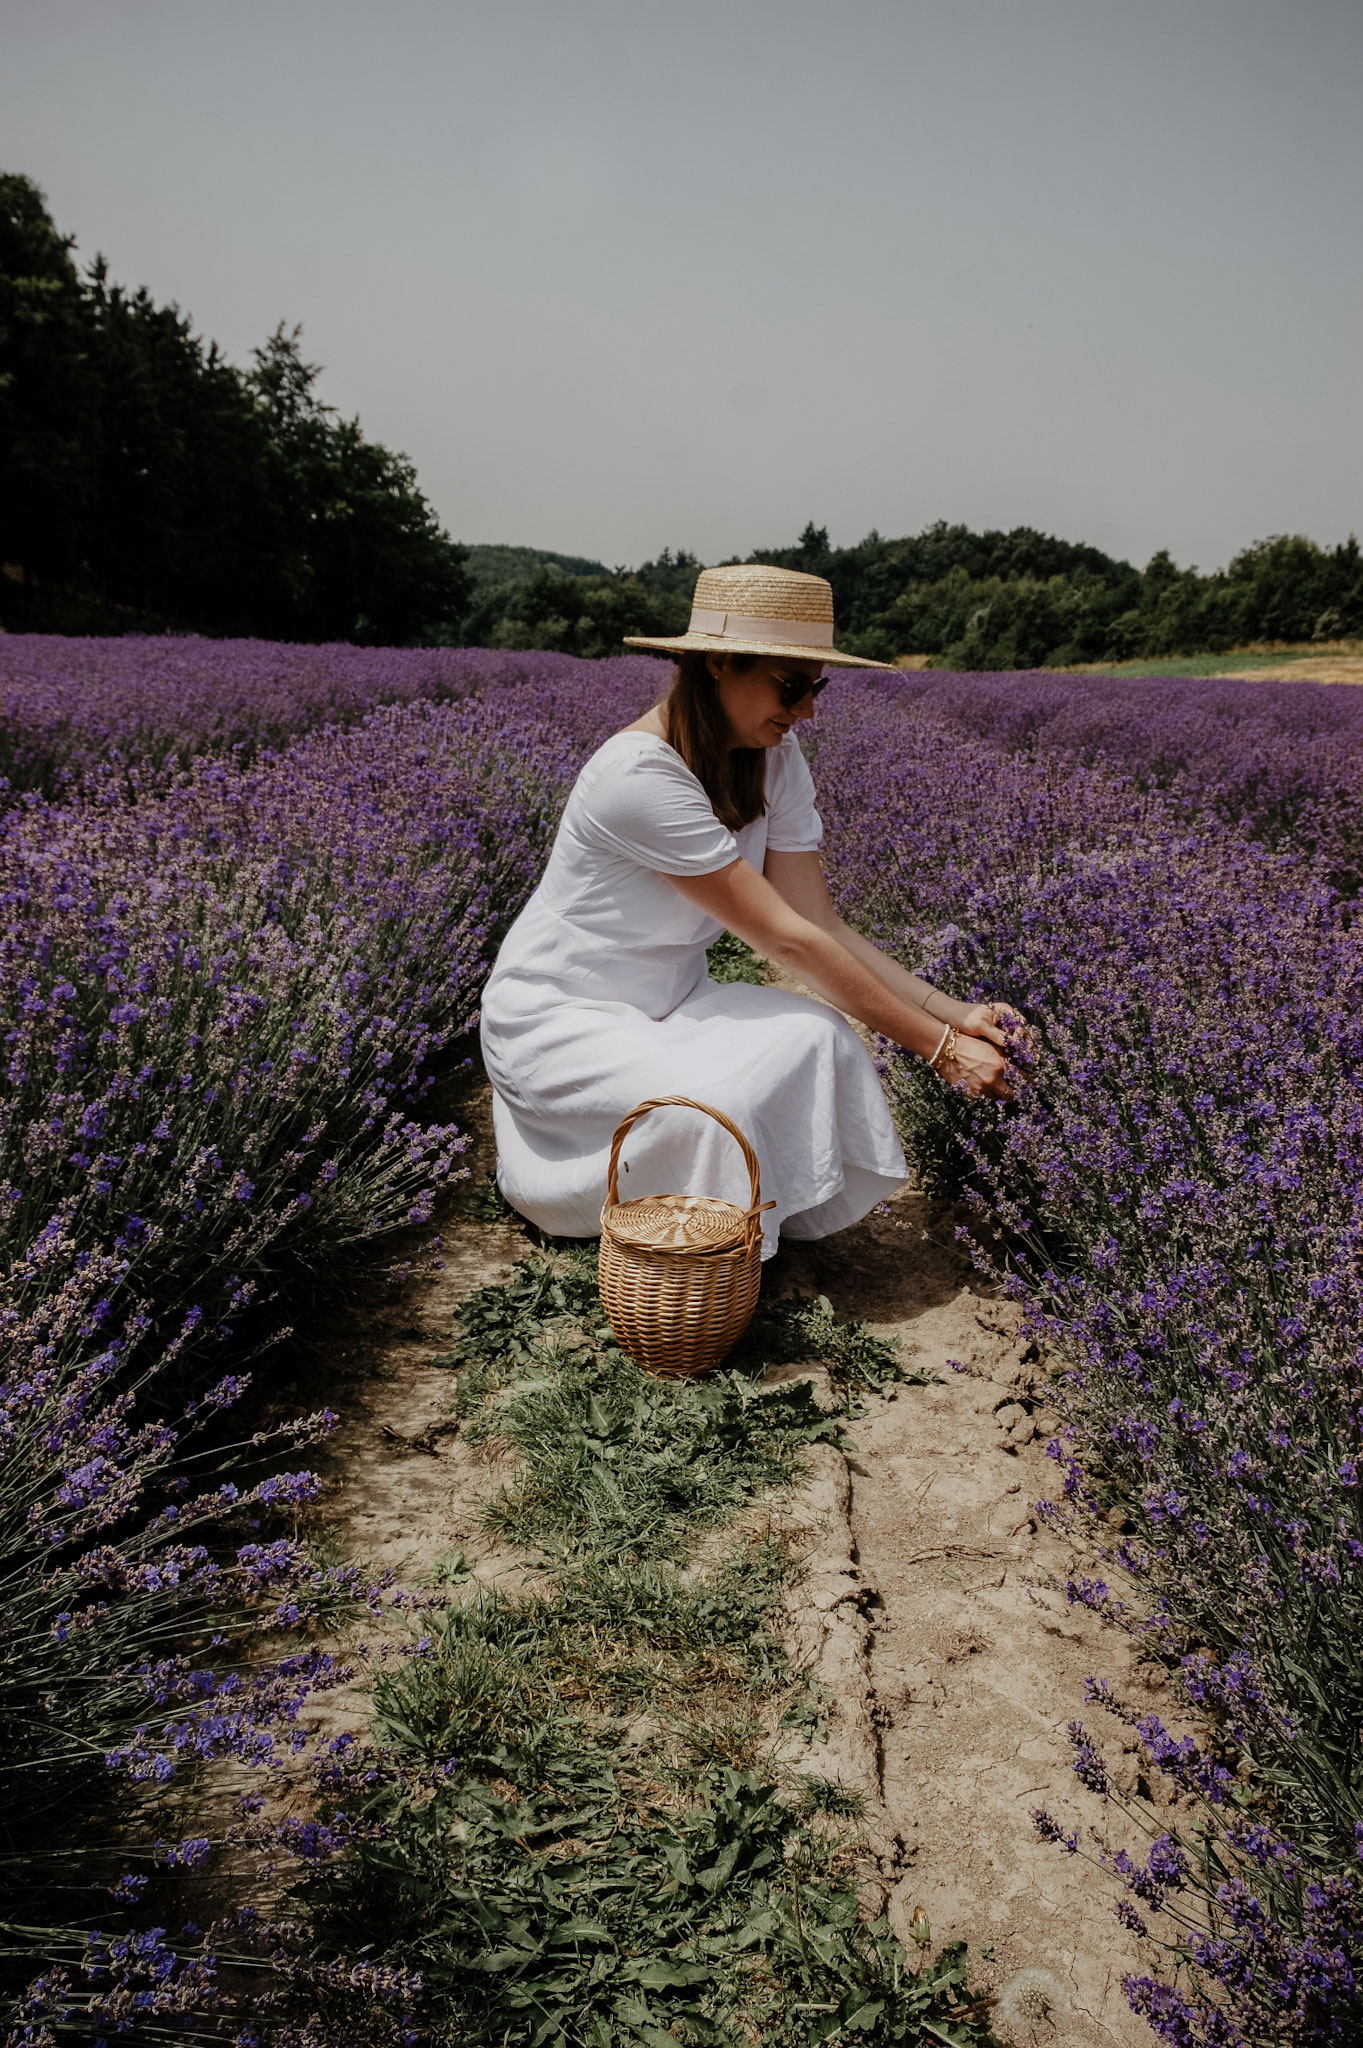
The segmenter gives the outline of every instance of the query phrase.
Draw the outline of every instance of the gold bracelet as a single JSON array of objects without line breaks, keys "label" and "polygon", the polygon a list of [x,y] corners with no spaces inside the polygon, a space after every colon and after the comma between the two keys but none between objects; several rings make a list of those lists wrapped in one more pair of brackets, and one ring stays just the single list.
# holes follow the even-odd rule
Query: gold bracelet
[{"label": "gold bracelet", "polygon": [[934,1071],[942,1073],[945,1067],[953,1059],[959,1035],[957,1028],[949,1026],[930,1064]]},{"label": "gold bracelet", "polygon": [[928,1060],[929,1069],[937,1072],[937,1062],[951,1034],[952,1028],[948,1023],[945,1027],[933,1054]]}]

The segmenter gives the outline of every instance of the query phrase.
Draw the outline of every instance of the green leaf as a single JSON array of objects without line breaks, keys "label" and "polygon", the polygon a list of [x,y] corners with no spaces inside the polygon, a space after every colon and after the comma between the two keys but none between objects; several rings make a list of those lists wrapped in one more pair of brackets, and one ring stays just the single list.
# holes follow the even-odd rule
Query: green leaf
[{"label": "green leaf", "polygon": [[469,1968],[495,1974],[506,1970],[523,1968],[543,1952],[542,1943],[527,1947],[504,1947],[500,1949],[484,1951],[470,1960]]},{"label": "green leaf", "polygon": [[628,1965],[621,1974],[648,1989],[665,1989],[682,1987],[705,1982],[710,1973],[705,1966],[697,1964],[676,1964],[661,1956],[644,1962],[637,1961]]}]

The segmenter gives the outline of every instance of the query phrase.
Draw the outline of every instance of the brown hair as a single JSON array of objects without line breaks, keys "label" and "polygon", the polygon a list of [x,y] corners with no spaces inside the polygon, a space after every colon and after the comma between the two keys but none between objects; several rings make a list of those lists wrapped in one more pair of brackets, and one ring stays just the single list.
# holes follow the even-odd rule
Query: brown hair
[{"label": "brown hair", "polygon": [[[721,823],[735,832],[765,813],[765,749],[729,747],[728,726],[704,650],[685,650],[678,656],[675,680],[662,710],[667,739],[703,786]],[[760,656],[736,653],[728,657],[734,672],[742,674],[760,663]]]}]

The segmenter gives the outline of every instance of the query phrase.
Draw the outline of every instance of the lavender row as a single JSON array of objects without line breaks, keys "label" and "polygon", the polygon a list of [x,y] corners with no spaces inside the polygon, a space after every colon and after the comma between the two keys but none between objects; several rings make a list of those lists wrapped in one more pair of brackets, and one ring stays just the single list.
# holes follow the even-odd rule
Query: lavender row
[{"label": "lavender row", "polygon": [[[203,751],[247,761],[321,725],[351,723],[378,704],[452,701],[507,692],[537,707],[559,692],[570,706],[583,689],[647,693],[658,665],[640,656],[587,665],[564,655],[464,649],[384,649],[166,637],[91,639],[14,635],[0,638],[0,771],[16,790],[37,789],[49,796],[94,785],[121,793],[161,785]],[[1349,689],[1212,679],[1058,676],[1048,672],[959,674],[926,672],[838,681],[833,702],[888,705],[910,714],[919,732],[933,725],[1006,754],[1053,761],[1061,774],[1077,764],[1164,794],[1185,817],[1211,812],[1270,839],[1308,840],[1356,867],[1362,823],[1363,697]]]},{"label": "lavender row", "polygon": [[453,701],[503,692],[525,699],[532,716],[561,694],[569,717],[584,694],[646,693],[658,665],[640,656],[596,665],[550,653],[523,655],[482,650],[369,648],[175,637],[70,638],[46,635],[0,635],[0,773],[15,791],[35,790],[52,799],[74,790],[102,788],[119,796],[161,786],[205,751],[247,763],[264,751],[278,750],[306,731],[332,724],[348,726],[377,705]]},{"label": "lavender row", "polygon": [[[0,1215],[7,1248],[0,1302],[0,1526],[10,1563],[0,1595],[0,1716],[11,1731],[9,1836],[36,1889],[30,1926],[52,1965],[25,1995],[33,2032],[64,2009],[109,2033],[138,2005],[159,2024],[217,2036],[214,2014],[255,2015],[240,2038],[272,2039],[301,1999],[312,2041],[403,2040],[409,1985],[362,1969],[314,1996],[295,1930],[244,1921],[173,1942],[160,1929],[108,1934],[208,1856],[309,1862],[345,1849],[344,1833],[270,1821],[254,1792],[213,1839],[122,1835],[105,1935],[93,1946],[40,1925],[106,1869],[117,1845],[79,1811],[90,1771],[175,1791],[186,1768],[297,1772],[309,1761],[308,1702],[350,1675],[306,1642],[310,1622],[339,1606],[380,1609],[396,1596],[348,1568],[323,1568],[271,1525],[316,1489],[307,1470],[277,1470],[280,1457],[327,1427],[327,1416],[234,1447],[225,1439],[245,1382],[225,1366],[239,1319],[308,1265],[325,1270],[345,1247],[427,1217],[439,1185],[460,1170],[460,1134],[419,1114],[437,1065],[469,1027],[497,936],[533,884],[560,804],[583,756],[646,700],[630,667],[562,673],[520,690],[369,711],[350,732],[328,727],[251,766],[203,755],[165,791],[123,802],[23,803],[0,825],[0,976],[7,1086],[0,1122]],[[323,1749],[312,1759],[324,1785],[352,1761]],[[202,1387],[211,1367],[215,1385],[177,1416],[175,1388]],[[267,1979],[268,1996],[224,1991],[220,1963],[235,1984]]]},{"label": "lavender row", "polygon": [[[1161,1889],[1145,1864],[1115,1861],[1124,1910],[1202,1964],[1204,1994],[1177,1989],[1157,1972],[1129,1990],[1164,2039],[1190,2043],[1330,2040],[1358,2023],[1362,1909],[1356,1832],[1363,1782],[1357,1735],[1363,1715],[1363,1407],[1358,1398],[1363,1222],[1363,956],[1347,910],[1314,861],[1202,813],[1193,828],[1176,791],[1142,787],[1054,750],[1009,751],[953,728],[933,700],[881,697],[846,709],[818,739],[820,802],[835,825],[830,865],[842,905],[937,980],[965,996],[1011,996],[1037,1020],[1042,1049],[1036,1081],[1015,1110],[970,1109],[892,1055],[888,1076],[920,1165],[965,1179],[1010,1234],[1013,1285],[1037,1337],[1064,1362],[1070,1429],[1059,1443],[1055,1515],[1095,1533],[1108,1550],[1113,1583],[1092,1572],[1071,1593],[1137,1629],[1215,1728],[1221,1756],[1189,1751],[1153,1722],[1140,1731],[1150,1763],[1199,1799],[1221,1864],[1208,1890],[1206,1856]],[[1077,1768],[1099,1778],[1082,1735]],[[1246,1806],[1260,1832],[1243,1836]],[[1118,1542],[1107,1518],[1129,1522]]]},{"label": "lavender row", "polygon": [[910,713],[916,721],[983,742],[1001,752],[1067,767],[1084,766],[1162,793],[1172,809],[1191,823],[1208,814],[1270,842],[1312,852],[1353,892],[1363,870],[1363,692],[1348,687],[1226,679],[1061,675],[1043,672],[961,674],[923,672],[876,679],[871,687],[879,701]]}]

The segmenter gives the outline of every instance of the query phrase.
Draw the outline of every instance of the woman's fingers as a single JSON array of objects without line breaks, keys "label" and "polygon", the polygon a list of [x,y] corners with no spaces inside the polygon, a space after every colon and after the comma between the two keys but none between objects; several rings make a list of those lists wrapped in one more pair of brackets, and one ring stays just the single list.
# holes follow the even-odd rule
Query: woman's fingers
[{"label": "woman's fingers", "polygon": [[982,1039],[1007,1052],[1010,1048],[1010,1041],[1021,1035],[1030,1041],[1030,1035],[1025,1018],[1008,1003],[997,1002],[972,1005],[959,1028],[964,1033],[975,1039]]},{"label": "woman's fingers", "polygon": [[958,1040],[955,1054],[949,1065],[955,1072],[947,1078],[954,1078],[972,1095],[986,1094],[1005,1095],[1011,1093],[1007,1082],[1008,1062],[987,1039],[983,1027],[978,1033]]},{"label": "woman's fingers", "polygon": [[1005,1101],[1013,1100],[1019,1074],[1012,1062],[1014,1052],[1021,1052],[1024,1072],[1035,1054],[1030,1031],[1022,1014],[1007,1003],[974,1004],[960,1026],[955,1052],[943,1070],[944,1078],[972,1097],[986,1096]]}]

